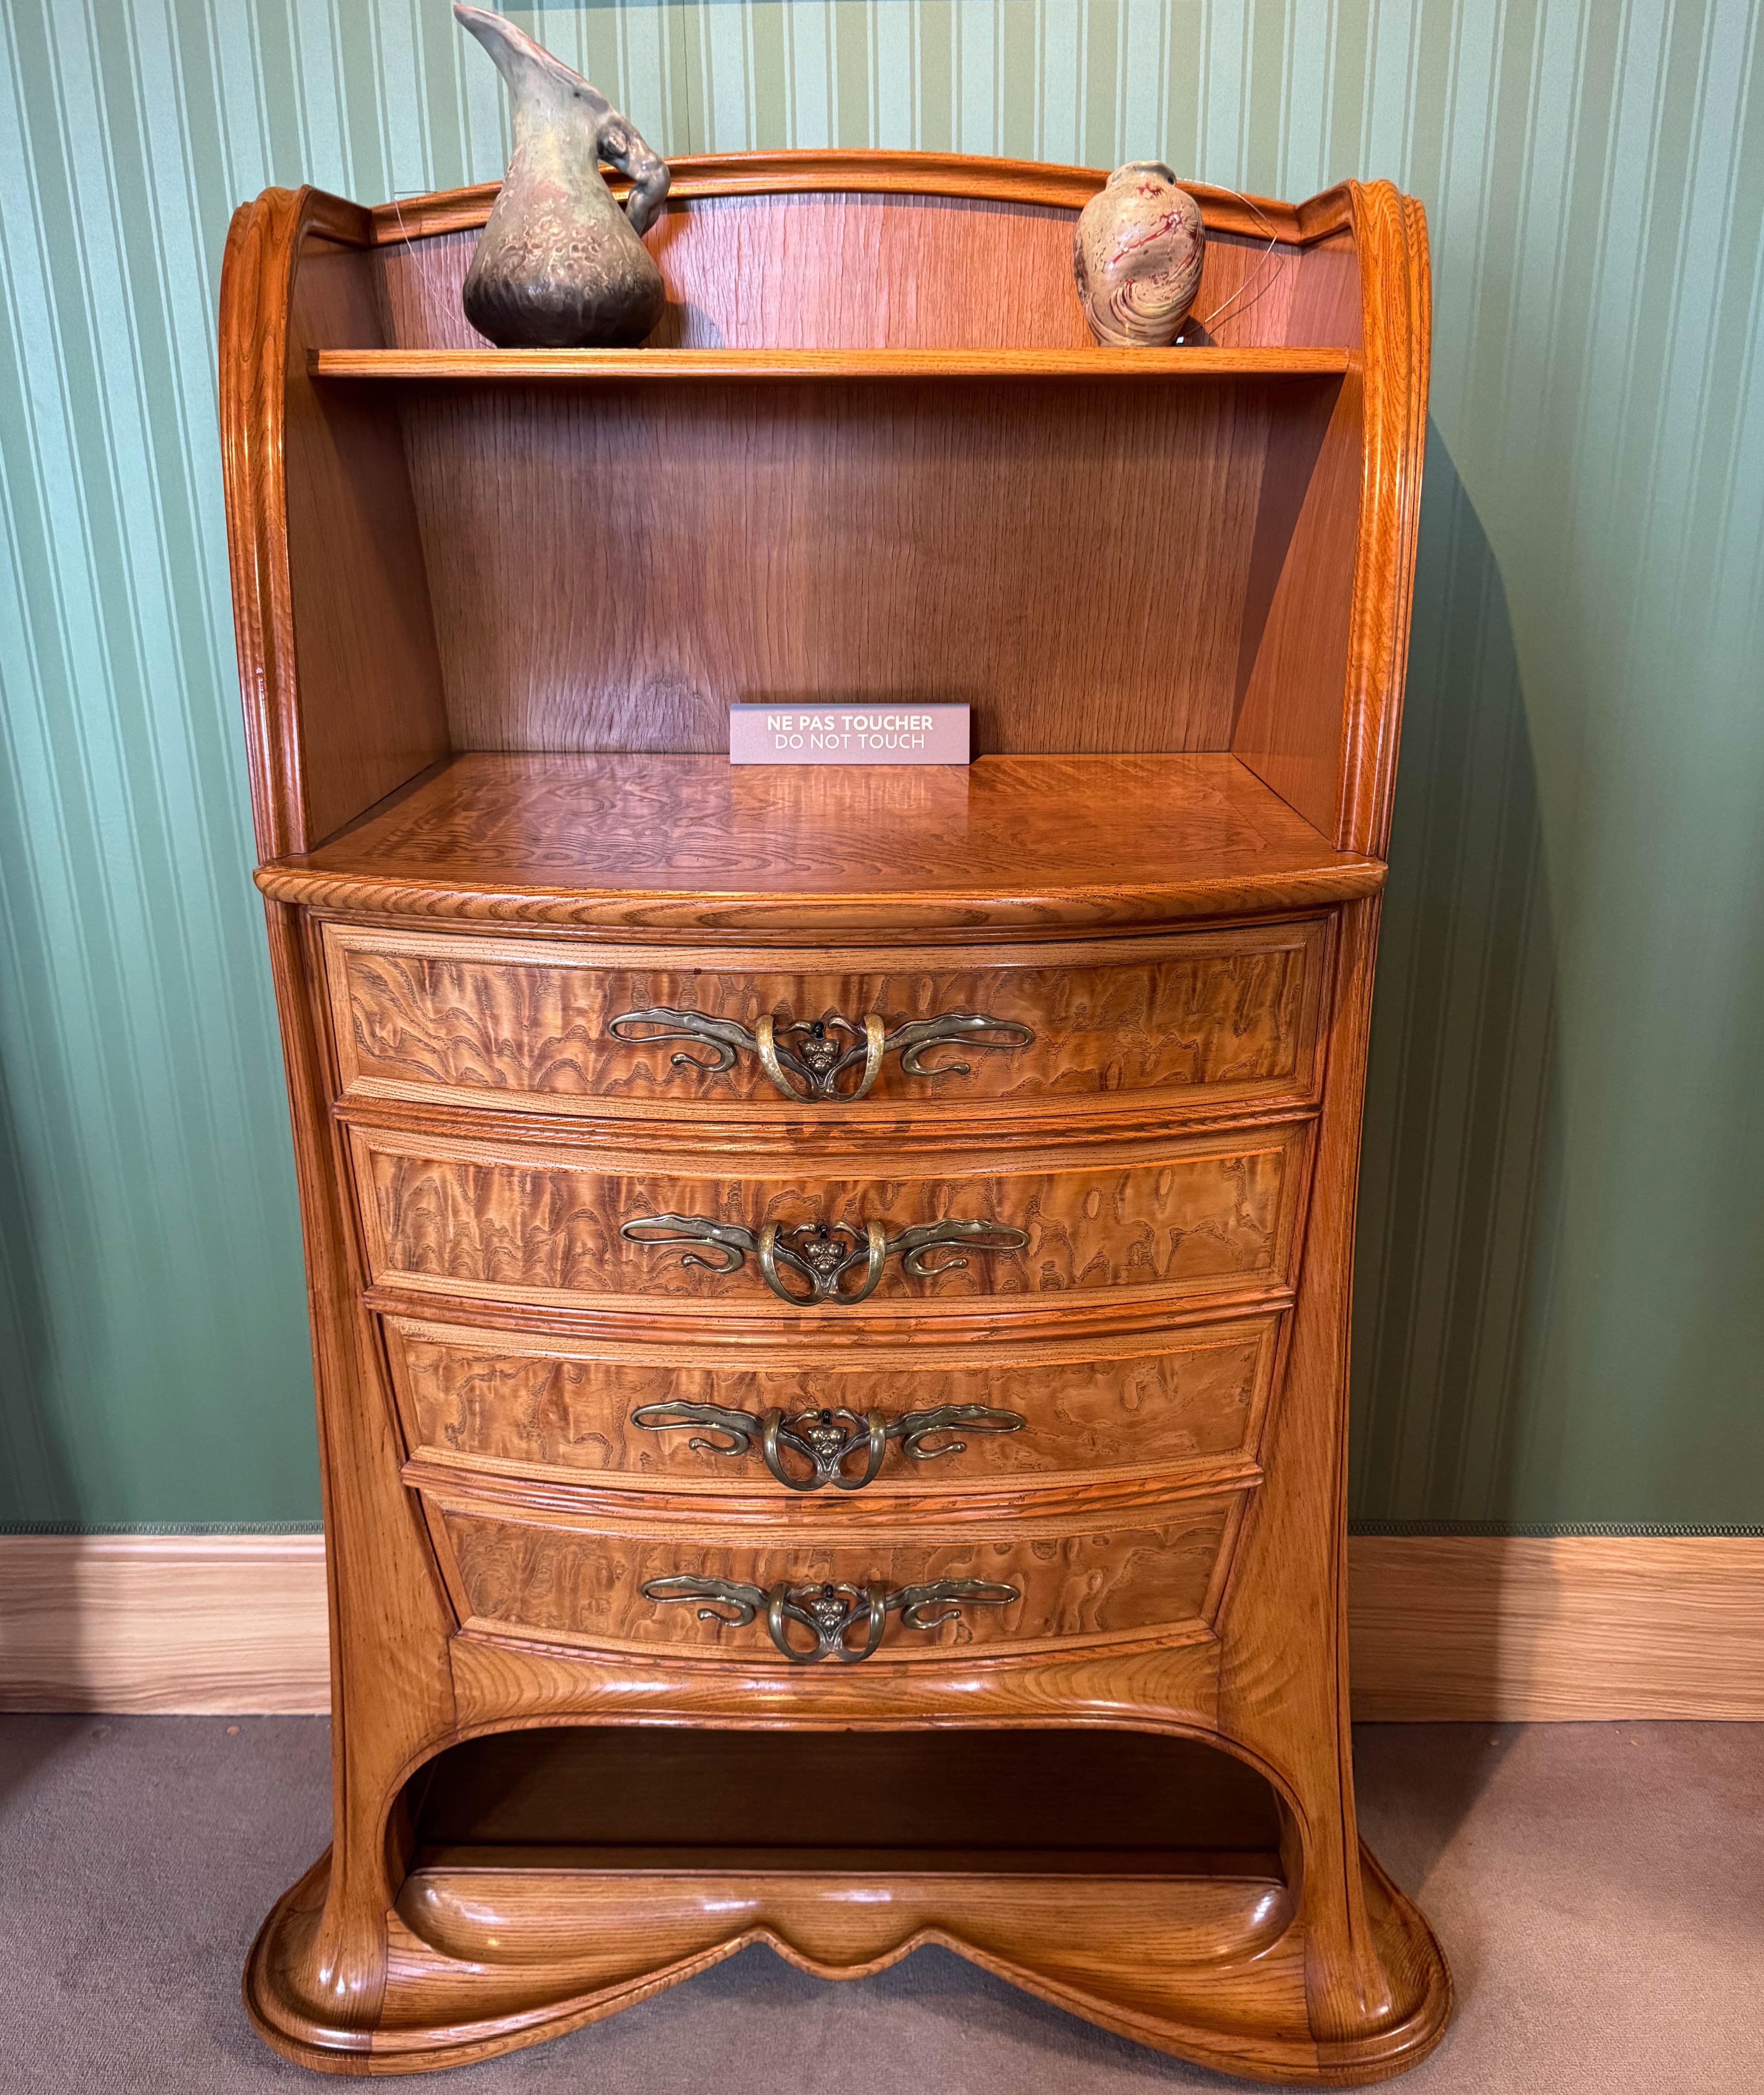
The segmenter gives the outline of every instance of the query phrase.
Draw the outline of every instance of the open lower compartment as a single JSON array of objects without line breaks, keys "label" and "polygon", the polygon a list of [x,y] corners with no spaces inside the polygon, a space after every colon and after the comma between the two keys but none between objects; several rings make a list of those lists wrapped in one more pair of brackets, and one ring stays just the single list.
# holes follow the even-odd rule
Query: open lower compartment
[{"label": "open lower compartment", "polygon": [[1192,1740],[1091,1727],[841,1731],[570,1727],[498,1734],[448,1749],[416,1775],[405,1791],[412,1855],[399,1910],[411,1932],[442,1953],[469,1962],[578,1963],[603,1975],[765,1934],[804,1966],[832,1975],[876,1967],[930,1933],[979,1949],[1019,1936],[1031,1908],[1062,1932],[1075,1962],[1104,1965],[1126,1938],[1161,1945],[1165,1964],[1209,1962],[1259,1953],[1285,1930],[1294,1907],[1281,1857],[1281,1808],[1266,1779],[1217,1749]]}]

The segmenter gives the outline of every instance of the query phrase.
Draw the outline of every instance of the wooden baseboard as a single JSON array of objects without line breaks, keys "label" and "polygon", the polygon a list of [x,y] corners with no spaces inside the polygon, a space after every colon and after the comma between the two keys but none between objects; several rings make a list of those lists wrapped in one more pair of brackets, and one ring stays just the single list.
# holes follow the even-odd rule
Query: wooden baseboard
[{"label": "wooden baseboard", "polygon": [[[1540,1721],[1632,1718],[1764,1719],[1764,1539],[1426,1537],[1357,1537],[1350,1543],[1350,1611],[1355,1715],[1373,1720]],[[233,1714],[324,1712],[329,1704],[323,1546],[316,1536],[0,1536],[0,1710]]]},{"label": "wooden baseboard", "polygon": [[321,1537],[224,1535],[0,1535],[0,1710],[222,1714],[327,1712],[329,1707],[327,1609]]},{"label": "wooden baseboard", "polygon": [[1363,1536],[1351,1540],[1349,1603],[1354,1714],[1367,1720],[1550,1721],[1629,1718],[1764,1719],[1764,1538]]}]

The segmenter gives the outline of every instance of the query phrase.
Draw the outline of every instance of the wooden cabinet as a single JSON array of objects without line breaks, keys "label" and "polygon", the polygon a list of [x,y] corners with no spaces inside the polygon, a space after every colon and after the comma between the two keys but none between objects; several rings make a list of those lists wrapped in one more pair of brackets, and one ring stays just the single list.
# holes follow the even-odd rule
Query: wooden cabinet
[{"label": "wooden cabinet", "polygon": [[[1070,229],[1097,175],[939,155],[784,155],[682,162],[654,244],[671,303],[646,351],[517,355],[474,346],[457,295],[490,189],[368,208],[272,189],[235,217],[223,281],[220,385],[235,603],[264,893],[290,1082],[312,1311],[333,1625],[335,1844],[264,1923],[245,1982],[258,2029],[290,2058],[339,2072],[392,2072],[471,2060],[592,2021],[756,1938],[829,1978],[870,1971],[934,1939],[1112,2030],[1252,2077],[1349,2084],[1400,2071],[1438,2041],[1451,1986],[1427,1924],[1357,1841],[1343,1652],[1345,1379],[1353,1199],[1370,986],[1398,725],[1424,410],[1428,286],[1419,208],[1380,183],[1258,211],[1203,190],[1214,341],[1164,352],[1095,350],[1069,289]],[[730,769],[727,705],[888,703],[969,699],[980,755],[970,770]]]}]

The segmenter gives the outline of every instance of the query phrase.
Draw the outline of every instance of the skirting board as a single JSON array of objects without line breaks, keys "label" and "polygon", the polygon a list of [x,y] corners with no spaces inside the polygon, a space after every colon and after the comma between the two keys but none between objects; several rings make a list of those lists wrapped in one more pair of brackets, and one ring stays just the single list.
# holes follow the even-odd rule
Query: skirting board
[{"label": "skirting board", "polygon": [[[1353,1713],[1372,1720],[1546,1721],[1627,1718],[1764,1719],[1764,1538],[1356,1537],[1349,1544]],[[327,1625],[321,1540],[315,1536],[0,1536],[0,1710],[299,1714],[328,1709]]]}]

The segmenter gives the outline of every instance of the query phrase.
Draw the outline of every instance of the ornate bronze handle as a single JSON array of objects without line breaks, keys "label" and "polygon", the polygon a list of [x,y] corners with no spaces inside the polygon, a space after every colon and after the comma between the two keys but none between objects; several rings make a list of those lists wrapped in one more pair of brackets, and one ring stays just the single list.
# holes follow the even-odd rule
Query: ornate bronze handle
[{"label": "ornate bronze handle", "polygon": [[[1008,1433],[1021,1430],[1027,1422],[1021,1413],[977,1405],[945,1405],[907,1412],[890,1422],[874,1409],[860,1415],[846,1408],[809,1409],[786,1422],[782,1408],[773,1407],[760,1414],[706,1404],[680,1402],[645,1405],[630,1414],[635,1425],[656,1431],[699,1427],[688,1446],[724,1455],[745,1456],[758,1438],[765,1464],[777,1483],[793,1491],[809,1493],[829,1483],[843,1491],[860,1491],[875,1479],[889,1441],[899,1440],[908,1456],[924,1461],[965,1452],[966,1441],[956,1437],[928,1447],[929,1436],[955,1432]],[[807,1475],[792,1474],[783,1462],[783,1449],[809,1465]],[[847,1474],[845,1464],[861,1451],[865,1466],[857,1474]],[[706,1437],[708,1432],[728,1436],[721,1440]]]},{"label": "ornate bronze handle", "polygon": [[[769,1632],[779,1653],[793,1662],[807,1665],[830,1657],[853,1663],[870,1657],[881,1644],[888,1615],[898,1613],[904,1627],[928,1631],[960,1615],[961,1605],[1006,1605],[1021,1598],[1013,1586],[971,1579],[949,1579],[887,1590],[878,1580],[861,1586],[830,1583],[799,1584],[781,1582],[767,1589],[734,1581],[685,1574],[650,1579],[640,1590],[654,1602],[698,1601],[697,1617],[743,1627],[764,1609]],[[806,1629],[815,1642],[807,1649],[791,1641],[791,1626]],[[856,1630],[862,1640],[854,1647],[850,1639]]]},{"label": "ornate bronze handle", "polygon": [[[1029,1242],[1025,1230],[984,1219],[955,1219],[912,1226],[891,1238],[877,1221],[857,1228],[820,1222],[784,1229],[768,1222],[757,1235],[741,1225],[671,1213],[635,1217],[622,1225],[620,1234],[633,1242],[670,1243],[689,1242],[711,1246],[725,1255],[716,1262],[693,1249],[682,1252],[682,1263],[726,1275],[740,1269],[748,1252],[756,1252],[765,1283],[782,1300],[799,1307],[825,1301],[852,1307],[875,1291],[886,1258],[899,1253],[904,1271],[917,1278],[930,1278],[966,1266],[965,1256],[927,1264],[927,1254],[943,1246],[960,1244],[981,1252],[1020,1250]],[[861,1266],[863,1277],[855,1291],[843,1287],[846,1275]],[[785,1282],[782,1269],[799,1275],[807,1287]]]},{"label": "ornate bronze handle", "polygon": [[[982,1052],[1013,1052],[1034,1042],[1034,1030],[1026,1025],[976,1013],[953,1012],[886,1030],[880,1016],[867,1013],[857,1025],[831,1011],[815,1021],[761,1017],[751,1031],[738,1021],[672,1008],[657,1007],[622,1013],[608,1021],[608,1031],[619,1040],[646,1043],[688,1039],[712,1050],[708,1058],[678,1050],[670,1057],[672,1065],[719,1073],[732,1067],[737,1052],[756,1052],[768,1078],[785,1096],[801,1104],[860,1100],[873,1088],[886,1054],[899,1051],[904,1073],[930,1078],[964,1076],[972,1072],[966,1061],[929,1068],[921,1059],[929,1050],[962,1042]],[[862,1071],[854,1088],[841,1091],[838,1082],[846,1072],[860,1064]]]}]

